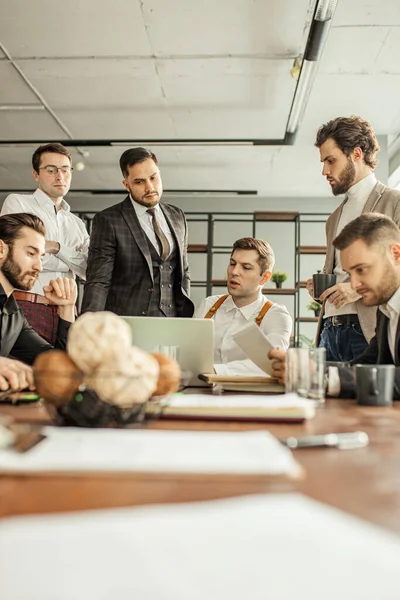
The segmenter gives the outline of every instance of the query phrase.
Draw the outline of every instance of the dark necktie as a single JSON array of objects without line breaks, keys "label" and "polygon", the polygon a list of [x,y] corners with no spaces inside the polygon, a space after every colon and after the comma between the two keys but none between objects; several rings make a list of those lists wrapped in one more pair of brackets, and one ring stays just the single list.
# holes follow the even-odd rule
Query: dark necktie
[{"label": "dark necktie", "polygon": [[153,229],[159,244],[160,256],[163,261],[167,259],[170,253],[170,245],[167,238],[160,225],[156,216],[155,211],[155,207],[147,209],[147,212],[151,215],[152,219]]}]

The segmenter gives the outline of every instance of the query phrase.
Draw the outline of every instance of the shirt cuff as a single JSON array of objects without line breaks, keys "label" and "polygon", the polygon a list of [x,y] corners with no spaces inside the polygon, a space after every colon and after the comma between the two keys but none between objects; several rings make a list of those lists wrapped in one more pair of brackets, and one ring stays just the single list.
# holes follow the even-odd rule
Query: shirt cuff
[{"label": "shirt cuff", "polygon": [[338,368],[330,366],[328,369],[328,380],[327,395],[334,397],[338,397],[340,394],[341,386],[339,372]]}]

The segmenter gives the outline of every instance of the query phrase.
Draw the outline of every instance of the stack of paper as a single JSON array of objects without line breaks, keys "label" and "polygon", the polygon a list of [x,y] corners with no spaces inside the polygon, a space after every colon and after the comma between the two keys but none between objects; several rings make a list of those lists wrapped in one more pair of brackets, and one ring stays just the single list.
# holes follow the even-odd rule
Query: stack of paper
[{"label": "stack of paper", "polygon": [[212,385],[218,385],[227,391],[255,392],[260,393],[285,393],[285,387],[280,384],[277,379],[267,376],[263,377],[259,376],[227,375],[205,374],[201,374],[201,379]]},{"label": "stack of paper", "polygon": [[[174,394],[166,400],[161,416],[165,418],[205,419],[278,421],[282,422],[293,421],[300,421],[311,418],[315,415],[315,407],[314,402],[300,397],[295,394],[287,394],[275,396],[237,395],[226,396],[198,394]],[[161,409],[156,405],[150,405],[149,412],[157,413]]]},{"label": "stack of paper", "polygon": [[7,519],[0,522],[0,568],[1,598],[5,600],[108,600],[114,598],[118,600],[225,600],[294,600],[398,600],[400,596],[399,569],[400,541],[398,537],[299,495],[261,495],[209,502],[145,507],[73,514]]},{"label": "stack of paper", "polygon": [[301,470],[290,450],[279,443],[272,435],[265,431],[241,432],[201,432],[134,430],[60,428],[50,427],[45,429],[46,439],[24,454],[19,454],[11,449],[0,450],[0,472],[45,472],[84,473],[96,471],[115,472],[133,472],[231,474],[254,475],[286,475],[297,476]]}]

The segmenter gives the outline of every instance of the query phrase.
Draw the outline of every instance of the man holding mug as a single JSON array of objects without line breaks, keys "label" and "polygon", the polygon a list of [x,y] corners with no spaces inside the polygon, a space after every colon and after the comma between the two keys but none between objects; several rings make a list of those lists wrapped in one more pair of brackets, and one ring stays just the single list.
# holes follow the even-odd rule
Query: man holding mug
[{"label": "man holding mug", "polygon": [[[321,347],[325,347],[327,361],[349,361],[363,353],[374,333],[376,322],[376,308],[370,305],[366,306],[358,292],[351,287],[348,276],[341,265],[339,251],[333,247],[332,241],[350,221],[367,212],[378,212],[389,216],[400,226],[400,192],[388,188],[376,179],[374,172],[377,162],[376,155],[379,150],[379,145],[371,125],[356,115],[346,118],[337,118],[322,126],[317,133],[316,144],[320,151],[320,156],[323,167],[322,173],[330,185],[334,196],[345,194],[344,200],[328,219],[326,224],[327,252],[323,273],[336,275],[336,283],[328,288],[318,299],[324,303],[320,318],[317,336],[317,344]],[[310,295],[314,298],[313,280],[309,279],[306,284]]]},{"label": "man holding mug", "polygon": [[[352,291],[360,297],[365,308],[379,306],[375,335],[361,356],[353,360],[350,364],[387,364],[396,366],[393,398],[400,399],[400,330],[399,326],[400,304],[400,228],[388,217],[378,213],[366,213],[348,223],[341,232],[333,241],[334,248],[340,252],[340,259],[344,272],[348,274]],[[351,397],[355,395],[355,377],[352,369],[329,367],[328,394],[332,396]],[[269,354],[269,358],[273,360],[273,375],[284,383],[286,375],[285,352],[279,349],[274,349]]]}]

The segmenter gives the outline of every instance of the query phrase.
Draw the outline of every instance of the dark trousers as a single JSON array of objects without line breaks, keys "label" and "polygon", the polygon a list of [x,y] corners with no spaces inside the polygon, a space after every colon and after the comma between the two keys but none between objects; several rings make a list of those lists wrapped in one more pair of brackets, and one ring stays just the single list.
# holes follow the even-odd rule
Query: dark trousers
[{"label": "dark trousers", "polygon": [[333,324],[332,319],[328,318],[324,319],[324,324],[320,338],[319,347],[326,348],[326,361],[345,362],[353,360],[361,355],[368,345],[368,343],[363,334],[360,324],[356,315],[344,315],[341,319],[348,322],[341,324]]},{"label": "dark trousers", "polygon": [[18,300],[18,304],[23,312],[30,326],[43,338],[49,343],[54,346],[56,340],[59,320],[57,306],[35,303],[24,300]]}]

